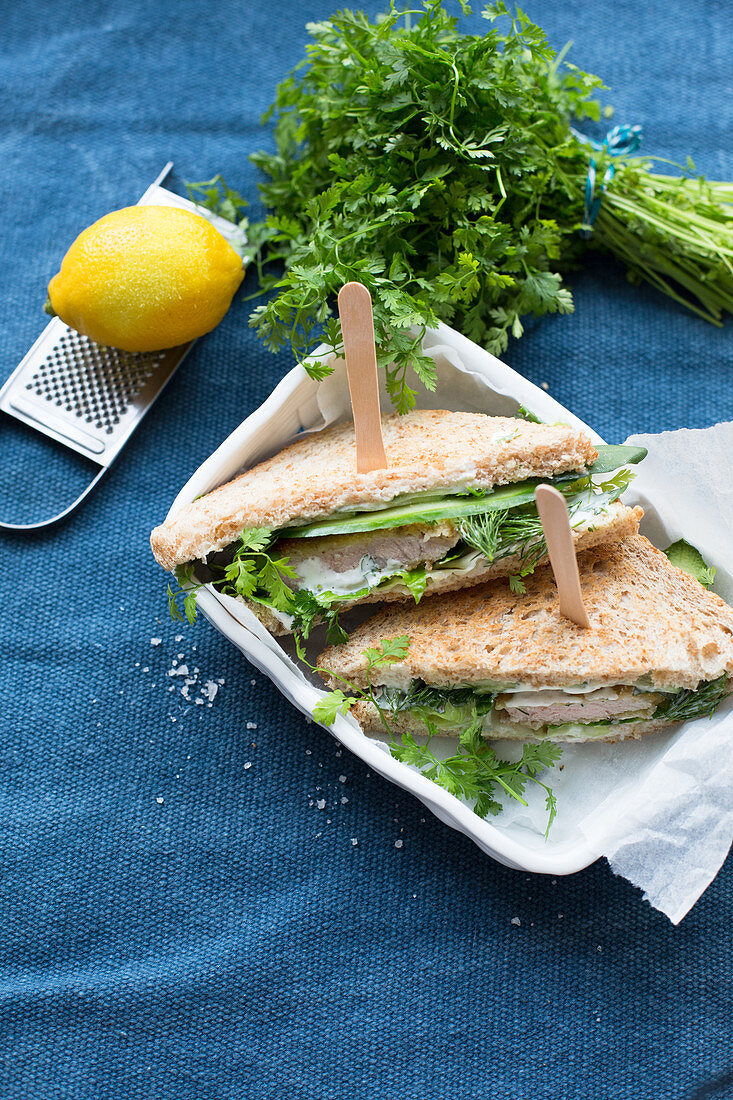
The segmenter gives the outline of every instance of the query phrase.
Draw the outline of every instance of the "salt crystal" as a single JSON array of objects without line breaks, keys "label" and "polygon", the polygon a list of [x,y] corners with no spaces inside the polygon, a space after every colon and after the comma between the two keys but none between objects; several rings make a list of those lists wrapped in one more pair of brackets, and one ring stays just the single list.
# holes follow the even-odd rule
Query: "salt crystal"
[{"label": "salt crystal", "polygon": [[321,810],[325,809],[326,801],[325,799],[319,799],[316,804],[318,809]]},{"label": "salt crystal", "polygon": [[221,686],[223,686],[225,682],[225,680],[223,677],[217,679],[217,683]]},{"label": "salt crystal", "polygon": [[168,674],[170,676],[188,676],[188,670],[187,665],[183,664],[176,668],[169,669]]},{"label": "salt crystal", "polygon": [[347,804],[349,800],[348,799],[347,797],[343,796],[342,796],[340,800],[341,804]]},{"label": "salt crystal", "polygon": [[306,755],[312,755],[312,750],[308,749],[306,749],[305,752]]},{"label": "salt crystal", "polygon": [[174,639],[176,643],[180,643],[183,639],[183,635],[175,635],[175,639]]},{"label": "salt crystal", "polygon": [[395,848],[399,849],[403,847],[403,843],[405,843],[400,839],[399,839],[395,841]]},{"label": "salt crystal", "polygon": [[197,705],[203,705],[204,701],[202,698],[196,698],[193,702]]},{"label": "salt crystal", "polygon": [[246,729],[250,730],[257,729],[257,723],[249,721],[246,724]]},{"label": "salt crystal", "polygon": [[513,925],[517,926],[521,926],[521,922],[520,917],[516,916],[512,918],[511,919],[510,923]]},{"label": "salt crystal", "polygon": [[190,701],[189,690],[190,690],[188,684],[185,684],[180,690],[181,695],[188,701]]},{"label": "salt crystal", "polygon": [[142,668],[142,672],[145,673],[149,672],[149,667],[146,666]]},{"label": "salt crystal", "polygon": [[203,695],[212,703],[218,691],[218,686],[213,680],[208,680],[202,689]]},{"label": "salt crystal", "polygon": [[351,838],[351,843],[354,847],[358,845],[358,839],[356,838]]},{"label": "salt crystal", "polygon": [[161,643],[162,639],[159,637],[155,638],[151,638],[150,641],[151,645],[155,646],[159,646]]},{"label": "salt crystal", "polygon": [[246,761],[244,765],[244,770],[248,770],[250,769],[252,765],[250,761]]},{"label": "salt crystal", "polygon": [[255,686],[256,684],[256,680],[252,678],[250,682],[251,686]]},{"label": "salt crystal", "polygon": [[347,781],[347,776],[343,774],[339,776],[339,782],[343,784]]},{"label": "salt crystal", "polygon": [[155,798],[155,800],[158,805],[163,805],[164,803],[164,798],[159,796]]},{"label": "salt crystal", "polygon": [[178,653],[177,656],[178,659],[181,660],[184,658],[184,653]]}]

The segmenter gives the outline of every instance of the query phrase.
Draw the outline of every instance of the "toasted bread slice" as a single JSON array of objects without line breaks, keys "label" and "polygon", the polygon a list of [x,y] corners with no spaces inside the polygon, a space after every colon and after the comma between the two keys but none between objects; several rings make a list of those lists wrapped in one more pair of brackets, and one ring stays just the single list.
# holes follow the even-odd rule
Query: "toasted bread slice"
[{"label": "toasted bread slice", "polygon": [[344,510],[386,504],[402,494],[473,487],[490,488],[534,477],[551,478],[567,472],[582,472],[598,455],[588,435],[569,426],[538,424],[511,418],[441,410],[416,410],[404,416],[393,414],[381,418],[388,468],[357,474],[353,423],[336,426],[303,438],[279,453],[182,508],[177,515],[152,531],[151,544],[156,560],[168,570],[228,546],[244,529],[259,528],[279,529],[294,522],[310,520]]},{"label": "toasted bread slice", "polygon": [[617,543],[584,550],[578,557],[583,597],[591,625],[586,631],[560,615],[555,584],[549,565],[526,578],[527,594],[515,595],[506,581],[496,581],[447,596],[438,596],[417,606],[399,605],[375,615],[356,630],[345,645],[327,648],[318,663],[359,687],[366,686],[366,661],[362,652],[386,639],[408,635],[411,644],[404,660],[372,670],[372,684],[401,685],[417,678],[432,686],[470,685],[485,682],[559,688],[589,683],[600,686],[637,683],[641,679],[651,687],[695,689],[700,682],[733,675],[733,609],[670,561],[643,536],[633,535]]}]

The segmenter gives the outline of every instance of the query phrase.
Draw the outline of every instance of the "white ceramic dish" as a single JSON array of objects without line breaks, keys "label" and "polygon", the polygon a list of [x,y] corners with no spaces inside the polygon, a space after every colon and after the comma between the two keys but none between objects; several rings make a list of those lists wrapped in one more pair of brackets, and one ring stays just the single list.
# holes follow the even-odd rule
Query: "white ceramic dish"
[{"label": "white ceramic dish", "polygon": [[[603,853],[604,821],[610,833],[617,820],[610,794],[623,800],[648,774],[680,731],[620,745],[577,745],[564,748],[562,771],[554,770],[548,778],[558,798],[558,817],[546,841],[544,837],[544,796],[540,790],[529,791],[528,809],[512,801],[499,817],[481,821],[472,808],[391,756],[385,746],[364,734],[352,718],[339,716],[330,731],[341,743],[381,775],[417,796],[440,820],[470,837],[484,852],[511,868],[560,875],[581,870]],[[348,393],[344,364],[337,360],[335,373],[322,383],[315,383],[299,365],[286,376],[260,408],[253,412],[195,472],[173,502],[170,513],[286,445],[300,432],[316,430],[349,414]],[[542,390],[444,324],[425,335],[424,347],[436,360],[440,382],[434,395],[417,388],[421,407],[463,409],[511,415],[521,403],[547,422],[561,421],[585,428],[596,442],[604,442],[596,433]],[[198,595],[198,609],[258,667],[300,711],[309,716],[322,691],[241,603],[206,587]],[[647,510],[647,533],[662,546],[680,535],[664,522],[654,502],[645,497],[640,500]],[[599,823],[598,807],[610,807]]]}]

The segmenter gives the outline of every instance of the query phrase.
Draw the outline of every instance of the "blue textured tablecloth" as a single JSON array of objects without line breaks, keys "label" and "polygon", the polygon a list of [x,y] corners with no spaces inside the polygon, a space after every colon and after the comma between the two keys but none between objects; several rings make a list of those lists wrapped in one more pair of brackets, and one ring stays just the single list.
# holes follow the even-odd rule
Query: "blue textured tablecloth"
[{"label": "blue textured tablecloth", "polygon": [[[730,861],[683,924],[675,929],[601,862],[572,878],[555,880],[505,870],[336,747],[327,733],[307,723],[204,621],[184,630],[167,619],[164,575],[151,559],[147,536],[189,474],[268,393],[291,362],[263,351],[247,327],[248,304],[238,301],[218,330],[199,344],[94,496],[69,523],[29,537],[0,537],[2,567],[0,1021],[0,1099],[102,1098],[398,1100],[733,1097],[730,1014],[733,871]],[[45,287],[72,238],[93,219],[135,200],[169,157],[176,162],[174,186],[219,172],[254,199],[256,178],[246,154],[270,140],[258,122],[280,75],[303,54],[305,21],[329,15],[330,2],[92,0],[6,3],[0,32],[1,382],[42,328]],[[576,313],[543,321],[508,352],[508,361],[609,437],[733,419],[733,341],[650,290],[630,288],[616,263],[598,258],[575,281]],[[643,124],[646,150],[681,159],[690,154],[709,177],[732,179],[731,6],[728,0],[617,0],[612,4],[536,0],[529,8],[557,47],[574,38],[571,58],[612,85],[617,121]],[[79,460],[2,417],[0,514],[31,515],[70,495],[85,473]],[[196,670],[192,699],[209,680],[219,688],[211,705],[188,703],[172,687],[174,660]]]}]

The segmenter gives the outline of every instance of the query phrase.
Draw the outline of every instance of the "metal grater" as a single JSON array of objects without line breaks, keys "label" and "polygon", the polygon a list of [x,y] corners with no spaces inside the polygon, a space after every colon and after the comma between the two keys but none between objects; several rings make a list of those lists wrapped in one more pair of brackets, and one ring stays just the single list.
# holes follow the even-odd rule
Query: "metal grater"
[{"label": "metal grater", "polygon": [[[51,517],[32,523],[17,524],[0,520],[0,528],[26,530],[50,525],[72,512],[88,494],[107,470],[193,345],[193,341],[175,348],[149,353],[131,353],[93,343],[54,317],[0,390],[0,409],[38,431],[92,460],[101,467],[85,489],[70,505]],[[173,168],[170,161],[156,180],[140,199],[140,204],[168,205],[186,208],[208,218],[239,252],[246,241],[240,229],[159,185]]]}]

